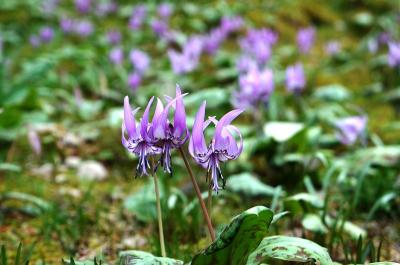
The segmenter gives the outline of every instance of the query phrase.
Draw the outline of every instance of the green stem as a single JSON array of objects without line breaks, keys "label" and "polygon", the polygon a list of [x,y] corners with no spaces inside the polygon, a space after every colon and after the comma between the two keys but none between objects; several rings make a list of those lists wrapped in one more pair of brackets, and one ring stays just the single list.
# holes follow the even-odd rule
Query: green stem
[{"label": "green stem", "polygon": [[187,158],[182,148],[179,148],[179,151],[184,161],[184,162],[189,174],[193,185],[200,204],[203,214],[205,220],[207,224],[208,230],[212,241],[215,241],[215,235],[211,220],[208,213],[207,209],[201,195],[201,193],[191,168]]},{"label": "green stem", "polygon": [[166,253],[165,246],[164,237],[163,224],[162,217],[161,204],[159,188],[158,183],[158,179],[157,174],[153,171],[154,169],[154,164],[153,162],[152,174],[154,182],[155,193],[156,195],[157,213],[158,225],[159,231],[159,235],[161,250],[162,257],[166,257]]}]

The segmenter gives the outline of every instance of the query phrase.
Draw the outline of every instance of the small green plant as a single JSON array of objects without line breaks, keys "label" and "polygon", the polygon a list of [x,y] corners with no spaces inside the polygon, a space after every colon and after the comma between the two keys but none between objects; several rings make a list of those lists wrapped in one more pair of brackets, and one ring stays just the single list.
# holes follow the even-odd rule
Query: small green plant
[{"label": "small green plant", "polygon": [[10,264],[19,265],[28,265],[33,252],[35,246],[34,244],[29,247],[26,251],[23,251],[22,247],[22,243],[19,243],[16,253],[16,254],[13,260],[11,259],[12,258],[7,256],[7,251],[5,245],[1,245],[0,258],[0,265],[12,265]]}]

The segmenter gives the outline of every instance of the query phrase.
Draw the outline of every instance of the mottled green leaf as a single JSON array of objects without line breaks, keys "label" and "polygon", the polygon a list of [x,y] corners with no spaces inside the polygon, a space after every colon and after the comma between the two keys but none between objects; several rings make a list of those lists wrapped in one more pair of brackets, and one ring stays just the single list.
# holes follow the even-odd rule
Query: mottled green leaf
[{"label": "mottled green leaf", "polygon": [[149,253],[143,251],[131,250],[129,251],[124,251],[120,252],[119,257],[120,255],[120,264],[129,265],[139,264],[152,265],[179,265],[183,264],[183,261],[177,260],[171,258],[161,257],[157,257]]},{"label": "mottled green leaf", "polygon": [[244,264],[248,256],[258,245],[262,239],[267,234],[268,229],[273,217],[273,212],[269,209],[263,206],[256,206],[244,212],[232,219],[231,223],[227,226],[225,228],[216,240],[208,247],[199,254],[195,256],[192,262],[192,265],[203,265],[226,264],[237,265]]},{"label": "mottled green leaf", "polygon": [[277,264],[276,260],[297,262],[304,263],[315,262],[321,265],[332,265],[333,263],[326,249],[311,241],[305,239],[294,237],[282,236],[265,237],[257,248],[249,257],[246,264],[248,265],[269,264]]}]

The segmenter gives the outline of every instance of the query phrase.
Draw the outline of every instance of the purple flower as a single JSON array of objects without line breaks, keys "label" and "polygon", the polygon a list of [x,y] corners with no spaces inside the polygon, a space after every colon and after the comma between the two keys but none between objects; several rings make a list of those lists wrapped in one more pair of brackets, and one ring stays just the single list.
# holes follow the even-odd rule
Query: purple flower
[{"label": "purple flower", "polygon": [[165,37],[167,34],[169,30],[169,26],[167,22],[163,20],[157,19],[156,19],[151,22],[151,26],[154,33],[159,37]]},{"label": "purple flower", "polygon": [[46,43],[50,42],[53,39],[54,35],[54,30],[50,27],[43,27],[40,31],[39,35],[41,40]]},{"label": "purple flower", "polygon": [[140,28],[146,16],[146,11],[147,13],[146,7],[143,5],[137,5],[134,9],[130,18],[129,22],[129,26],[132,30],[136,30]]},{"label": "purple flower", "polygon": [[28,140],[30,145],[32,149],[35,153],[36,155],[40,155],[42,151],[41,145],[41,141],[39,136],[35,129],[30,126],[29,124],[28,129]]},{"label": "purple flower", "polygon": [[82,37],[86,37],[90,36],[93,32],[94,30],[93,25],[90,21],[84,20],[83,21],[79,21],[75,23],[75,30],[74,28],[75,33],[76,33]]},{"label": "purple flower", "polygon": [[237,31],[238,30],[242,27],[244,23],[242,18],[238,16],[233,16],[235,17],[223,17],[221,20],[221,22],[219,28],[223,31],[228,35],[233,32]]},{"label": "purple flower", "polygon": [[173,70],[176,74],[180,74],[187,73],[193,71],[197,67],[199,60],[203,47],[203,39],[199,36],[192,36],[185,44],[181,53],[171,50],[168,51],[168,54]]},{"label": "purple flower", "polygon": [[366,127],[367,121],[367,117],[363,116],[351,116],[353,117],[348,117],[337,121],[335,125],[338,130],[337,134],[336,135],[338,139],[342,144],[347,145],[351,145],[355,143],[357,139],[361,136],[364,131]]},{"label": "purple flower", "polygon": [[297,34],[297,44],[300,52],[304,54],[308,53],[314,44],[316,34],[316,30],[312,27],[307,27],[309,28],[304,28],[299,30]]},{"label": "purple flower", "polygon": [[158,15],[165,20],[166,19],[167,19],[171,16],[172,12],[172,8],[170,4],[166,3],[163,3],[158,6],[157,11]]},{"label": "purple flower", "polygon": [[108,31],[106,37],[107,35],[107,41],[111,44],[115,45],[120,43],[122,36],[121,38],[121,34],[120,31],[116,30],[110,30],[112,31]]},{"label": "purple flower", "polygon": [[69,18],[62,18],[60,21],[60,26],[63,32],[65,33],[69,33],[73,31],[74,29],[75,23],[73,19]]},{"label": "purple flower", "polygon": [[237,61],[236,66],[239,72],[241,73],[245,73],[249,71],[254,68],[257,68],[257,63],[251,58],[247,56],[241,56]]},{"label": "purple flower", "polygon": [[277,33],[269,29],[262,29],[258,30],[250,30],[246,37],[240,40],[240,45],[243,51],[250,56],[256,59],[259,64],[262,65],[268,61],[271,55],[271,50],[273,45],[277,42],[278,38]]},{"label": "purple flower", "polygon": [[205,36],[203,44],[204,45],[204,49],[207,53],[211,55],[215,54],[225,39],[226,39],[227,35],[222,29],[218,28],[214,29],[210,32],[210,33]]},{"label": "purple flower", "polygon": [[75,5],[75,8],[81,13],[88,13],[90,11],[91,5],[91,0],[76,0],[74,1]]},{"label": "purple flower", "polygon": [[132,50],[130,53],[129,57],[132,64],[135,68],[135,70],[142,74],[148,69],[150,63],[150,59],[148,55],[145,53],[139,50]]},{"label": "purple flower", "polygon": [[325,52],[329,55],[335,55],[340,52],[341,46],[339,42],[337,41],[331,41],[327,43],[325,47]]},{"label": "purple flower", "polygon": [[301,92],[305,87],[305,82],[306,84],[305,77],[302,63],[298,63],[295,65],[289,66],[286,70],[286,85],[287,91],[297,93]]},{"label": "purple flower", "polygon": [[40,46],[41,45],[41,41],[39,37],[36,35],[31,35],[29,39],[29,41],[32,47],[36,48]]},{"label": "purple flower", "polygon": [[258,103],[262,102],[267,103],[271,94],[274,89],[274,85],[273,74],[272,70],[268,69],[261,71],[256,68],[253,68],[246,73],[240,76],[239,81],[240,90],[233,94],[234,99],[233,99],[235,107],[244,109],[250,107],[257,107]]},{"label": "purple flower", "polygon": [[[243,111],[239,109],[230,111],[226,114],[218,121],[213,117],[209,118],[205,123],[204,121],[206,102],[204,101],[200,107],[196,115],[192,131],[192,134],[189,141],[189,152],[198,164],[204,167],[211,173],[212,185],[213,190],[217,192],[221,189],[217,180],[221,177],[222,183],[222,188],[224,188],[225,182],[220,169],[220,163],[237,158],[241,154],[243,147],[243,142],[241,134],[238,128],[229,124]],[[216,128],[212,140],[207,147],[204,136],[204,131],[210,123],[214,124]],[[239,145],[235,138],[235,135],[240,138]]]},{"label": "purple flower", "polygon": [[160,153],[161,149],[153,144],[151,137],[150,139],[149,131],[151,127],[149,123],[149,113],[154,97],[151,98],[144,112],[140,123],[137,126],[135,120],[135,115],[139,108],[135,109],[133,113],[129,103],[129,98],[127,95],[124,100],[124,120],[122,124],[122,145],[130,152],[138,156],[139,158],[136,175],[148,175],[148,169],[150,169],[150,164],[147,157]]},{"label": "purple flower", "polygon": [[122,48],[118,47],[114,47],[109,53],[109,58],[112,63],[118,65],[122,64],[123,60],[123,52]]},{"label": "purple flower", "polygon": [[389,66],[393,67],[400,66],[400,42],[391,42],[389,43],[388,44],[389,49],[388,54],[388,62]]},{"label": "purple flower", "polygon": [[[163,166],[165,172],[172,174],[171,161],[171,150],[175,148],[180,148],[187,140],[189,136],[189,131],[186,124],[186,116],[185,109],[182,97],[183,97],[180,87],[177,84],[176,89],[176,98],[169,101],[165,108],[159,98],[158,101],[152,122],[151,135],[155,145],[161,148],[161,156],[159,164]],[[168,119],[169,110],[173,105],[175,103],[175,112],[173,125]]]},{"label": "purple flower", "polygon": [[140,85],[142,81],[142,77],[139,73],[135,72],[132,72],[128,77],[128,86],[133,90],[131,91],[136,92],[137,89]]}]

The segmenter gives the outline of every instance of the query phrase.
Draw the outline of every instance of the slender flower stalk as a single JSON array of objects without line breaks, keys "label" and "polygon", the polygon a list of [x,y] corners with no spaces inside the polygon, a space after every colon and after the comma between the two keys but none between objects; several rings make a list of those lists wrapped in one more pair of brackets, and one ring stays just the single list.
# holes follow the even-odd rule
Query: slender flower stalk
[{"label": "slender flower stalk", "polygon": [[[152,160],[151,168],[148,159],[151,156],[160,152],[159,148],[154,146],[149,135],[149,130],[151,126],[149,123],[149,111],[154,98],[151,98],[145,110],[140,124],[136,125],[134,116],[138,109],[132,110],[129,103],[129,98],[126,96],[124,100],[124,121],[122,124],[122,144],[128,151],[139,156],[139,162],[137,166],[137,174],[144,175],[148,175],[148,169],[150,169],[150,175],[153,177],[155,190],[157,209],[157,215],[159,231],[159,236],[161,248],[162,256],[166,256],[162,218],[161,204],[158,183],[158,179],[154,169],[154,161]],[[124,135],[127,134],[128,138]]]},{"label": "slender flower stalk", "polygon": [[203,214],[205,220],[207,224],[208,230],[212,241],[215,241],[215,234],[211,220],[204,202],[202,198],[200,189],[195,178],[192,170],[188,160],[182,148],[178,148],[187,169],[193,185],[200,204]]},{"label": "slender flower stalk", "polygon": [[[156,197],[157,210],[157,214],[159,233],[160,245],[161,249],[161,253],[163,257],[166,257],[166,252],[165,248],[164,235],[163,225],[162,216],[161,203],[161,199],[158,184],[158,178],[156,173],[153,169],[152,171],[152,174],[153,178],[155,191]],[[152,160],[152,165],[154,170],[154,160]]]}]

